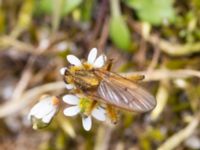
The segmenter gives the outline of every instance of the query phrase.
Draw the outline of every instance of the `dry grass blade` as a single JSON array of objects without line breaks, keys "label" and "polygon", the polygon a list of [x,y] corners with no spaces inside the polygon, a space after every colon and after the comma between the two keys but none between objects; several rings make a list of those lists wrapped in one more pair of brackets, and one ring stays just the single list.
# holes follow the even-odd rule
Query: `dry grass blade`
[{"label": "dry grass blade", "polygon": [[199,122],[199,118],[198,117],[194,117],[192,121],[183,129],[177,133],[176,133],[167,139],[158,149],[159,150],[171,150],[175,148],[182,142],[187,138],[192,135],[195,130],[198,126]]},{"label": "dry grass blade", "polygon": [[107,150],[109,147],[108,148],[110,140],[112,132],[113,132],[113,128],[109,126],[101,126],[98,128],[97,135],[95,141],[95,145],[94,150]]},{"label": "dry grass blade", "polygon": [[33,64],[35,60],[35,57],[30,57],[26,66],[17,85],[12,95],[11,101],[15,101],[13,100],[19,99],[19,98],[27,87],[30,80],[31,80],[32,76],[32,70]]},{"label": "dry grass blade", "polygon": [[153,35],[151,35],[149,39],[146,40],[153,44],[157,46],[164,52],[170,55],[175,56],[180,56],[189,55],[193,53],[196,53],[200,51],[200,43],[196,42],[198,43],[188,43],[184,45],[179,44],[175,43],[168,42],[168,41],[163,39],[159,39],[157,36]]},{"label": "dry grass blade", "polygon": [[187,69],[173,70],[159,69],[157,70],[149,71],[145,71],[130,73],[122,73],[121,75],[125,77],[129,78],[134,75],[138,74],[142,74],[146,76],[145,77],[144,81],[153,81],[167,79],[185,78],[192,77],[196,77],[200,78],[200,71]]},{"label": "dry grass blade", "polygon": [[75,138],[76,136],[76,135],[73,125],[69,122],[70,121],[66,119],[61,116],[58,116],[57,119],[58,123],[59,121],[59,125],[63,130],[66,134],[68,134],[71,138]]},{"label": "dry grass blade", "polygon": [[0,50],[6,50],[7,47],[14,47],[16,51],[17,50],[23,52],[29,52],[35,54],[36,54],[37,51],[35,51],[35,48],[31,45],[24,42],[19,41],[9,36],[4,36],[0,38],[0,46],[2,49]]},{"label": "dry grass blade", "polygon": [[27,91],[19,98],[20,100],[11,101],[7,103],[3,104],[5,105],[0,106],[0,118],[6,117],[6,116],[14,114],[19,112],[24,108],[26,107],[31,103],[38,97],[43,94],[47,92],[59,90],[64,88],[65,86],[63,82],[62,81],[60,82],[55,82],[42,85],[31,89]]},{"label": "dry grass blade", "polygon": [[151,113],[151,119],[154,120],[158,119],[158,118],[164,109],[166,105],[169,95],[168,87],[166,86],[168,86],[168,82],[167,81],[165,82],[166,81],[161,81],[159,86],[158,91],[156,95],[156,99],[158,100],[157,102],[157,106],[155,108]]}]

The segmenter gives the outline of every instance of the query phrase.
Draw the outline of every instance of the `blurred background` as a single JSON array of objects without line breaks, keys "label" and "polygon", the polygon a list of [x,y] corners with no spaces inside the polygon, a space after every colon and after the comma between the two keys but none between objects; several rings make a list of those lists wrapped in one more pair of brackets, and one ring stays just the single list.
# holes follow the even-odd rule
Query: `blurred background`
[{"label": "blurred background", "polygon": [[[200,115],[200,22],[200,0],[194,0],[72,0],[0,0],[0,150],[99,150],[169,150],[173,149],[180,150],[194,150],[200,149],[200,129],[199,125]],[[93,119],[93,126],[91,131],[87,132],[83,130],[80,116],[73,118],[65,117],[61,110],[53,120],[49,127],[38,131],[33,130],[27,116],[30,109],[38,100],[41,95],[46,94],[61,96],[69,92],[64,88],[62,77],[59,72],[60,67],[67,66],[66,55],[71,53],[80,58],[85,58],[92,47],[97,47],[100,53],[104,53],[110,58],[114,58],[114,65],[112,70],[127,76],[137,72],[147,76],[141,84],[157,98],[157,107],[151,112],[141,114],[120,110],[118,123],[114,126],[109,122],[99,122]]]}]

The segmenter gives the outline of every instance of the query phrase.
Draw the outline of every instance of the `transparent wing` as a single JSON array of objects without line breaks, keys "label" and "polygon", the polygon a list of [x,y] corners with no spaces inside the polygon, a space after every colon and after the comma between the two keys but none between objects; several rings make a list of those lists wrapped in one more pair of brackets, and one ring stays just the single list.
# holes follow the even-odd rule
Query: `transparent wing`
[{"label": "transparent wing", "polygon": [[156,101],[154,97],[149,93],[145,90],[131,81],[116,74],[109,72],[102,72],[98,71],[96,72],[102,79],[102,80],[98,88],[98,93],[99,97],[101,97],[104,102],[111,104],[117,107],[118,107],[131,111],[144,112],[152,110],[156,105]]}]

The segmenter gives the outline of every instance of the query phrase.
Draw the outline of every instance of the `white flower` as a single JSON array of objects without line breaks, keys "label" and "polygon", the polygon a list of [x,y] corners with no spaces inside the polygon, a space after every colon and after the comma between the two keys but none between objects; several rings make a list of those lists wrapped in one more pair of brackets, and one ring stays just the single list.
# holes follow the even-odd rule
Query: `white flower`
[{"label": "white flower", "polygon": [[[104,55],[103,54],[98,57],[97,56],[97,48],[93,48],[93,50],[92,48],[88,56],[87,61],[88,64],[92,65],[92,67],[96,68],[100,68],[104,66],[106,61],[106,56]],[[83,65],[79,58],[75,57],[77,56],[71,55],[67,55],[67,59],[70,64],[81,67]]]},{"label": "white flower", "polygon": [[[103,54],[98,57],[97,56],[97,48],[93,48],[88,55],[87,62],[87,64],[89,64],[94,68],[100,68],[104,66],[106,62],[106,58],[107,59],[105,55],[103,55]],[[83,64],[80,59],[73,55],[67,55],[67,57],[66,57],[69,63],[72,65],[79,67],[83,67]],[[66,84],[66,87],[68,90],[75,89],[75,85],[73,84]],[[60,69],[60,73],[61,75],[65,75],[65,73],[67,69],[67,67],[64,67]]]},{"label": "white flower", "polygon": [[59,103],[60,103],[58,98],[54,96],[46,96],[35,105],[33,106],[28,115],[28,119],[32,121],[34,130],[35,129],[42,128],[47,126],[55,115],[58,110]]},{"label": "white flower", "polygon": [[[74,116],[78,114],[79,113],[81,113],[82,109],[80,105],[81,101],[84,100],[84,99],[81,100],[81,97],[80,97],[73,95],[68,94],[63,97],[63,101],[67,103],[68,104],[73,105],[69,107],[64,110],[64,115],[67,116]],[[98,106],[99,107],[96,107],[92,110],[91,115],[85,116],[87,115],[82,115],[82,123],[85,130],[88,131],[91,129],[92,125],[92,117],[93,117],[98,120],[101,121],[105,121],[106,119],[105,110],[102,108]]]}]

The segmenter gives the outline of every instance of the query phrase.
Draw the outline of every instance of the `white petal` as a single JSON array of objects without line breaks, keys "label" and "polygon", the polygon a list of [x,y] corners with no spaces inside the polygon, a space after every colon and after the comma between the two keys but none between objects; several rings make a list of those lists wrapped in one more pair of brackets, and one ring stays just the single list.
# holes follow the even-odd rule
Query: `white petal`
[{"label": "white petal", "polygon": [[52,111],[52,112],[42,118],[42,121],[45,123],[49,123],[54,116],[55,116],[56,112],[57,111]]},{"label": "white petal", "polygon": [[65,84],[66,89],[70,90],[75,88],[76,87],[72,84]]},{"label": "white petal", "polygon": [[64,115],[67,116],[73,116],[77,115],[80,111],[80,110],[79,106],[73,106],[66,108],[64,111]]},{"label": "white petal", "polygon": [[96,68],[100,68],[105,64],[106,60],[106,56],[104,55],[100,55],[95,61],[93,64],[94,67]]},{"label": "white petal", "polygon": [[63,75],[66,73],[64,72],[68,69],[65,67],[64,67],[60,69],[60,74]]},{"label": "white petal", "polygon": [[91,129],[92,125],[92,123],[91,116],[87,116],[89,117],[82,117],[82,121],[83,127],[86,131],[89,131]]},{"label": "white petal", "polygon": [[67,58],[68,62],[73,65],[78,66],[82,66],[82,64],[80,60],[78,60],[80,59],[73,55],[68,55]]},{"label": "white petal", "polygon": [[68,104],[73,105],[77,105],[79,102],[79,98],[77,96],[68,94],[64,96],[63,97],[63,101],[67,103]]},{"label": "white petal", "polygon": [[88,59],[87,60],[89,64],[93,64],[97,56],[97,48],[93,48],[92,50],[91,48],[90,54],[89,52]]},{"label": "white petal", "polygon": [[42,122],[47,123],[49,123],[51,121],[52,117],[50,116],[46,116],[42,118]]},{"label": "white petal", "polygon": [[97,108],[99,109],[94,109],[92,112],[92,116],[96,119],[100,121],[105,121],[106,119],[105,110],[102,108]]},{"label": "white petal", "polygon": [[43,117],[54,109],[56,108],[52,105],[51,100],[51,98],[47,97],[49,98],[47,98],[43,100],[42,100],[35,105],[33,107],[30,112],[30,116],[34,116],[39,119]]}]

